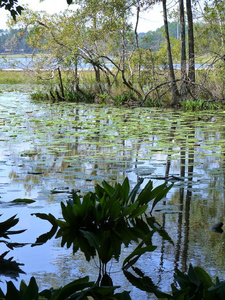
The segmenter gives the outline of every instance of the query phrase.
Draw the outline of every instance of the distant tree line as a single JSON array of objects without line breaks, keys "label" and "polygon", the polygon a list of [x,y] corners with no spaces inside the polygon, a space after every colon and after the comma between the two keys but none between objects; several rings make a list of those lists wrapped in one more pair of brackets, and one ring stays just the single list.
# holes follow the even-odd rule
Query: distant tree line
[{"label": "distant tree line", "polygon": [[0,29],[0,53],[3,54],[21,54],[23,53],[28,54],[32,53],[33,49],[33,48],[28,45],[27,41],[27,37],[28,33],[19,29],[14,29],[6,30]]},{"label": "distant tree line", "polygon": [[[0,29],[0,53],[5,54],[20,54],[22,53],[27,54],[31,54],[34,48],[29,46],[27,40],[28,36],[28,32],[20,29]],[[141,48],[148,49],[150,48],[153,51],[158,51],[162,47],[162,43],[165,42],[164,30],[164,26],[162,26],[154,31],[143,32],[138,34],[139,44]],[[170,36],[174,38],[179,38],[180,27],[179,23],[175,22],[169,23],[169,28]]]},{"label": "distant tree line", "polygon": [[[166,42],[165,41],[164,26],[160,26],[162,27],[158,28],[154,31],[149,31],[146,33],[139,33],[139,44],[141,48],[147,49],[151,48],[152,51],[157,51],[162,47],[162,43]],[[179,23],[174,21],[175,22],[169,22],[169,33],[170,37],[177,39],[181,38],[180,37],[180,25]],[[187,25],[186,27],[186,32],[187,30]]]}]

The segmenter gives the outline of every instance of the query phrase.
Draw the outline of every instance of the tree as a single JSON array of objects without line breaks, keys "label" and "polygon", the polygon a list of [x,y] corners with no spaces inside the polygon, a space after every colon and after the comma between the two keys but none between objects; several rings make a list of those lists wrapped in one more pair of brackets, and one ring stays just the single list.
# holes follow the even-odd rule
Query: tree
[{"label": "tree", "polygon": [[[72,3],[79,5],[79,9],[74,12],[55,15],[48,15],[34,14],[28,12],[20,19],[23,23],[24,29],[30,27],[29,41],[32,46],[52,54],[52,57],[58,65],[70,67],[74,67],[74,75],[75,89],[79,91],[79,87],[78,62],[81,61],[91,65],[95,76],[95,91],[101,95],[105,94],[110,95],[113,86],[119,83],[123,86],[123,90],[129,91],[129,96],[145,101],[149,95],[156,90],[157,98],[160,99],[160,95],[159,90],[166,86],[171,85],[172,95],[172,105],[176,105],[179,101],[180,97],[173,67],[173,63],[171,39],[169,33],[169,26],[167,18],[167,5],[166,0],[162,1],[163,5],[165,37],[167,44],[167,53],[168,59],[164,66],[169,65],[169,80],[167,71],[159,80],[156,72],[150,68],[150,65],[159,69],[160,65],[155,63],[155,53],[151,53],[152,49],[144,49],[140,45],[138,37],[138,24],[140,13],[144,10],[148,9],[158,1],[156,0],[115,0],[111,1],[103,0],[77,0]],[[184,4],[183,0],[180,0],[180,17],[182,38],[181,41],[181,97],[186,94],[187,75],[186,74],[186,58]],[[195,79],[193,25],[192,10],[190,6],[188,19],[189,37],[189,78],[192,83]],[[133,30],[130,23],[129,18],[135,7],[137,14],[135,27]],[[146,62],[147,56],[152,61]],[[67,0],[68,5],[73,2]],[[161,81],[165,78],[165,82]]]},{"label": "tree", "polygon": [[[113,7],[108,1],[95,2],[97,1],[89,1],[86,6],[84,2],[76,12],[66,12],[62,14],[49,15],[46,13],[37,13],[26,10],[22,17],[17,20],[17,24],[21,24],[25,30],[29,27],[29,45],[52,54],[52,57],[56,59],[58,64],[69,67],[76,66],[78,59],[91,65],[94,70],[98,93],[103,94],[105,90],[108,93],[117,79],[118,73],[122,76],[123,82],[125,86],[140,96],[140,93],[132,86],[132,82],[127,77],[129,60],[132,55],[128,52],[127,45],[129,41],[130,26],[127,21],[127,17],[130,11],[131,6],[116,0]],[[111,71],[107,64],[113,65],[115,69],[115,73]],[[101,77],[105,78],[101,84]]]},{"label": "tree", "polygon": [[217,0],[211,3],[212,4],[208,3],[205,4],[203,18],[204,16],[204,23],[201,24],[202,29],[204,33],[204,36],[207,38],[208,46],[210,46],[210,51],[216,51],[221,50],[222,54],[224,49],[225,35],[225,3]]},{"label": "tree", "polygon": [[171,47],[169,35],[168,23],[167,16],[167,11],[166,0],[164,0],[162,1],[163,7],[164,25],[165,29],[165,35],[167,43],[167,47],[168,61],[170,74],[171,84],[172,97],[172,101],[171,105],[173,106],[177,104],[179,99],[179,94],[176,82],[173,65],[173,61]]},{"label": "tree", "polygon": [[179,0],[180,21],[180,35],[181,53],[181,84],[180,91],[181,97],[182,97],[186,96],[187,92],[186,82],[187,82],[186,63],[186,43],[185,24],[185,18],[184,5],[183,0]]},{"label": "tree", "polygon": [[194,29],[193,22],[192,5],[192,1],[190,0],[186,0],[187,19],[188,21],[188,42],[189,56],[188,73],[188,77],[191,82],[195,82],[195,60],[194,41]]}]

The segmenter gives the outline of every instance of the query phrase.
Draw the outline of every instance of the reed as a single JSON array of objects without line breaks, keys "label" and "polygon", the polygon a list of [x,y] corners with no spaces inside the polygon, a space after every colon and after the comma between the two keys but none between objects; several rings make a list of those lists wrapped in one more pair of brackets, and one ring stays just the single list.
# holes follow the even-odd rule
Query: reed
[{"label": "reed", "polygon": [[21,71],[5,70],[0,70],[0,84],[24,84],[31,81],[31,79],[30,72],[25,71]]}]

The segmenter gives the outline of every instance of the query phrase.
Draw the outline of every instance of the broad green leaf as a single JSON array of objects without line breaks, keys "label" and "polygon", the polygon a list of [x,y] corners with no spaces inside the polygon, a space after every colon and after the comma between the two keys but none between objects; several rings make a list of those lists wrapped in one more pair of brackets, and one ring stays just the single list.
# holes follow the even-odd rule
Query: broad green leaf
[{"label": "broad green leaf", "polygon": [[53,215],[49,213],[48,215],[44,213],[35,213],[31,215],[34,215],[39,218],[45,220],[49,221],[52,225],[55,225],[56,224],[55,220],[56,222],[56,219]]},{"label": "broad green leaf", "polygon": [[132,218],[136,218],[144,213],[148,207],[147,203],[146,205],[142,205],[141,207],[137,207],[130,215],[129,217]]},{"label": "broad green leaf", "polygon": [[104,180],[102,183],[102,184],[104,188],[106,193],[110,196],[112,196],[115,191],[115,188],[110,185]]},{"label": "broad green leaf", "polygon": [[215,297],[213,298],[223,299],[225,294],[225,283],[224,281],[219,284],[217,284],[214,286],[209,288],[208,290],[209,294],[212,297],[210,298],[211,300],[213,295]]},{"label": "broad green leaf", "polygon": [[34,277],[31,277],[30,281],[26,289],[27,290],[24,290],[23,296],[23,300],[37,299],[38,297],[38,287],[36,281]]},{"label": "broad green leaf", "polygon": [[126,177],[123,182],[122,187],[122,195],[123,203],[127,203],[128,198],[130,189],[130,186],[128,178]]},{"label": "broad green leaf", "polygon": [[61,204],[62,214],[65,221],[72,225],[74,220],[74,216],[73,209],[70,205],[65,205],[62,201]]},{"label": "broad green leaf", "polygon": [[207,289],[213,286],[214,285],[211,278],[207,272],[203,269],[202,268],[197,266],[198,267],[194,267],[194,272],[196,273],[197,277],[199,280],[203,285],[205,289]]},{"label": "broad green leaf", "polygon": [[[54,296],[54,300],[64,300],[68,298],[74,293],[78,291],[82,291],[83,289],[91,287],[94,283],[93,282],[89,282],[89,277],[87,276],[73,281],[58,290],[58,291]],[[77,298],[72,298],[75,299]]]},{"label": "broad green leaf", "polygon": [[110,216],[112,220],[116,220],[120,215],[121,210],[121,206],[119,200],[116,200],[113,204],[110,211]]},{"label": "broad green leaf", "polygon": [[143,204],[147,204],[152,198],[151,199],[152,194],[151,193],[153,185],[151,179],[146,185],[139,195],[137,199],[137,200],[141,205]]},{"label": "broad green leaf", "polygon": [[45,243],[49,240],[54,236],[56,232],[58,227],[57,225],[53,225],[50,231],[46,233],[41,235],[36,239],[35,243],[31,245],[31,247],[44,244]]},{"label": "broad green leaf", "polygon": [[81,205],[73,204],[73,210],[74,218],[78,217],[80,215],[79,211],[80,213],[79,209]]},{"label": "broad green leaf", "polygon": [[152,190],[150,196],[149,194],[149,199],[151,200],[157,197],[161,192],[165,190],[166,184],[167,183],[164,183],[160,185]]},{"label": "broad green leaf", "polygon": [[134,187],[130,193],[129,197],[129,201],[132,203],[134,203],[137,193],[140,187],[144,180],[143,178],[140,178],[138,182],[135,187]]},{"label": "broad green leaf", "polygon": [[122,216],[127,216],[131,214],[138,206],[139,203],[137,202],[134,203],[129,205],[123,208],[122,209],[123,213],[122,211]]},{"label": "broad green leaf", "polygon": [[95,186],[95,192],[97,196],[101,199],[103,196],[105,192],[105,189],[98,184]]},{"label": "broad green leaf", "polygon": [[0,235],[1,237],[1,233],[5,233],[7,230],[16,225],[19,221],[18,217],[17,219],[15,219],[16,215],[13,215],[15,216],[11,217],[5,221],[4,222],[0,222]]},{"label": "broad green leaf", "polygon": [[[178,269],[174,270],[176,271],[175,276],[174,276],[176,280],[182,289],[184,289],[188,287],[189,287],[190,283],[190,281],[188,275],[182,272]],[[190,267],[189,268],[190,270]]]},{"label": "broad green leaf", "polygon": [[80,230],[80,231],[82,234],[88,241],[90,245],[91,246],[95,248],[95,249],[99,249],[99,241],[96,235],[93,233],[89,231]]},{"label": "broad green leaf", "polygon": [[[115,299],[120,300],[131,300],[131,298],[129,294],[130,294],[130,291],[123,291],[122,293],[114,294]],[[112,298],[111,300],[113,300]]]},{"label": "broad green leaf", "polygon": [[67,222],[57,219],[56,220],[55,222],[57,223],[55,224],[62,228],[70,227],[68,226],[71,225]]},{"label": "broad green leaf", "polygon": [[151,246],[141,247],[137,247],[131,254],[127,256],[123,263],[123,268],[127,268],[127,265],[131,266],[130,265],[130,263],[133,258],[135,260],[132,263],[132,264],[136,262],[141,255],[147,252],[151,252],[155,250],[157,247],[158,246],[149,245]]},{"label": "broad green leaf", "polygon": [[35,200],[23,198],[18,198],[13,200],[10,202],[15,203],[27,203],[28,204],[36,202]]},{"label": "broad green leaf", "polygon": [[[172,299],[174,298],[170,295],[162,292],[157,288],[149,277],[148,276],[146,281],[146,276],[142,275],[141,277],[138,277],[134,275],[126,270],[123,270],[125,276],[132,285],[143,291],[145,291],[149,293],[154,293],[158,299],[166,300],[168,299]],[[136,268],[133,269],[136,270]],[[180,298],[179,300],[181,300]]]},{"label": "broad green leaf", "polygon": [[18,291],[14,285],[10,280],[8,283],[7,281],[7,287],[6,300],[12,300],[10,299],[17,300],[21,300],[20,295]]},{"label": "broad green leaf", "polygon": [[158,188],[160,187],[164,188],[162,190],[158,190],[158,192],[153,202],[151,210],[150,214],[151,213],[152,213],[153,210],[157,203],[165,197],[170,189],[172,188],[173,184],[168,187],[166,189],[164,185],[158,187]]}]

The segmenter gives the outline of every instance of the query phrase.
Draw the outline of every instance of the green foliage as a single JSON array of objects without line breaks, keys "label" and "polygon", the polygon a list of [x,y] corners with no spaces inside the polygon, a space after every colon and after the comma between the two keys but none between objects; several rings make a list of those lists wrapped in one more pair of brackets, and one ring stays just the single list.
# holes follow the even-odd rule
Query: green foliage
[{"label": "green foliage", "polygon": [[220,300],[224,299],[225,291],[225,281],[220,281],[217,276],[215,284],[209,275],[205,270],[200,267],[194,267],[190,264],[187,274],[185,274],[178,270],[176,272],[175,278],[181,289],[179,289],[172,285],[172,291],[173,295],[172,299],[178,299],[176,300],[184,299],[184,300],[188,299],[199,300],[197,299],[213,300],[215,299]]},{"label": "green foliage", "polygon": [[35,202],[35,200],[24,198],[19,198],[12,200],[11,203],[26,204],[30,204]]},{"label": "green foliage", "polygon": [[[75,253],[79,248],[84,252],[85,256],[88,261],[97,254],[104,269],[103,275],[95,284],[89,281],[88,277],[83,278],[76,280],[57,290],[50,289],[39,292],[35,278],[31,278],[28,286],[22,281],[18,291],[11,281],[7,283],[7,291],[5,295],[0,289],[0,297],[5,300],[12,299],[18,300],[35,299],[41,298],[62,300],[71,299],[87,299],[88,295],[96,299],[130,299],[128,292],[114,294],[115,287],[110,277],[105,271],[105,266],[113,257],[118,260],[121,252],[121,244],[127,246],[133,241],[139,243],[135,250],[124,260],[124,269],[128,268],[136,262],[141,255],[147,252],[154,251],[156,247],[152,245],[152,236],[157,231],[170,241],[170,239],[158,225],[153,217],[148,217],[145,213],[148,207],[149,202],[153,200],[151,212],[155,206],[167,193],[172,186],[167,187],[165,183],[154,189],[151,180],[149,182],[139,194],[137,194],[144,179],[140,179],[136,185],[131,191],[128,178],[125,178],[122,184],[118,183],[114,186],[112,186],[104,180],[101,185],[95,185],[95,192],[90,192],[84,195],[82,200],[74,190],[71,197],[65,205],[62,201],[61,205],[63,220],[57,219],[52,214],[34,214],[40,218],[49,221],[52,225],[52,229],[38,238],[35,245],[42,244],[52,237],[56,232],[56,237],[62,237],[61,245],[69,247],[72,246]],[[14,221],[15,216],[1,224],[3,229],[2,235],[7,234],[10,227],[15,225],[18,220]]]},{"label": "green foliage", "polygon": [[[31,277],[30,281],[27,286],[23,280],[21,283],[19,289],[16,288],[12,281],[7,282],[7,289],[5,294],[0,288],[0,300],[26,300],[37,299],[56,300],[79,299],[86,299],[90,296],[94,299],[104,300],[105,299],[130,299],[129,292],[126,292],[114,294],[114,290],[118,287],[114,286],[108,286],[103,282],[100,287],[93,282],[89,282],[89,277],[84,277],[73,281],[63,287],[56,289],[51,288],[40,292],[38,286],[34,277]],[[9,251],[8,251],[0,255],[0,273],[5,275],[10,274],[14,277],[18,276],[18,273],[24,273],[20,268],[18,263],[12,260],[12,257],[6,260],[5,257]],[[19,220],[13,216],[5,221],[0,223],[0,237],[3,238],[8,239],[8,235],[21,233],[25,230],[10,231],[9,229],[17,224]],[[55,229],[54,225],[55,219],[52,215],[48,215],[47,219],[53,224],[53,234],[55,233]],[[11,249],[15,243],[6,243]],[[38,243],[40,243],[42,239],[38,239]],[[51,231],[48,235],[48,238],[52,233]],[[45,215],[42,215],[42,218],[45,219]],[[5,242],[2,239],[1,242]]]},{"label": "green foliage", "polygon": [[185,110],[197,111],[202,110],[214,110],[221,109],[224,107],[221,104],[214,101],[208,101],[200,99],[196,100],[185,100],[181,102],[182,108]]},{"label": "green foliage", "polygon": [[97,100],[101,103],[102,103],[106,102],[107,98],[107,93],[105,92],[102,94],[98,94],[97,92],[97,95],[96,95],[99,100]]},{"label": "green foliage", "polygon": [[95,97],[93,93],[86,93],[74,92],[66,90],[65,93],[65,99],[63,100],[58,98],[57,93],[53,92],[50,93],[54,96],[54,100],[53,100],[52,96],[48,93],[40,91],[38,92],[31,93],[30,96],[32,100],[43,101],[47,101],[51,100],[55,101],[63,101],[76,102],[80,102],[93,103]]},{"label": "green foliage", "polygon": [[206,2],[205,5],[203,14],[204,22],[197,24],[196,29],[196,33],[198,37],[196,44],[200,52],[201,48],[201,44],[204,51],[208,53],[210,52],[214,52],[218,53],[221,48],[222,52],[222,56],[224,54],[222,49],[224,48],[225,25],[225,18],[224,13],[225,5],[223,1],[213,1],[211,2]]},{"label": "green foliage", "polygon": [[[0,255],[0,274],[5,276],[9,276],[15,278],[19,276],[19,273],[24,273],[24,271],[19,267],[23,265],[23,264],[18,263],[11,257],[7,259],[6,257],[9,252],[10,251],[7,251]],[[14,246],[15,245],[19,245],[15,243],[8,243],[7,246],[12,249]],[[18,244],[21,246],[22,246],[22,244]]]},{"label": "green foliage", "polygon": [[[156,31],[148,31],[147,33],[143,33],[139,34],[139,44],[141,48],[147,49],[152,48],[150,49],[158,51],[161,47],[161,44],[165,41],[164,30],[164,25],[154,30]],[[180,30],[179,26],[181,26],[175,21],[171,22],[170,21],[168,25],[169,29],[169,33],[170,37],[177,39],[179,38],[177,35]]]},{"label": "green foliage", "polygon": [[[172,284],[171,294],[160,291],[150,278],[134,265],[142,254],[154,251],[157,247],[152,245],[152,236],[156,232],[164,239],[172,243],[172,241],[165,230],[158,224],[154,218],[145,214],[149,204],[152,201],[151,213],[159,201],[165,197],[172,185],[167,187],[165,183],[153,189],[152,181],[148,182],[144,188],[138,193],[143,180],[142,178],[131,191],[128,178],[125,178],[122,184],[118,183],[113,186],[104,180],[101,185],[95,185],[95,191],[87,193],[81,199],[75,191],[66,203],[61,203],[63,219],[56,219],[52,214],[34,214],[39,218],[49,221],[52,225],[52,229],[38,238],[34,245],[46,243],[56,232],[56,237],[62,237],[62,246],[73,247],[74,253],[80,248],[84,253],[87,260],[98,254],[100,260],[105,266],[112,257],[119,259],[122,244],[127,246],[133,241],[138,243],[136,248],[123,260],[123,270],[124,274],[131,284],[144,291],[155,294],[158,299],[189,300],[212,300],[216,299],[223,300],[225,293],[225,281],[220,281],[217,276],[215,284],[207,272],[200,267],[194,267],[190,264],[188,271],[184,273],[176,268],[175,277],[177,285]],[[26,300],[35,299],[58,300],[81,299],[115,299],[130,300],[129,292],[115,293],[117,286],[113,286],[110,276],[105,272],[100,280],[95,283],[90,281],[87,276],[73,281],[63,287],[56,289],[50,288],[40,292],[35,279],[32,276],[28,285],[22,281],[18,290],[11,281],[7,282],[7,289],[5,293],[0,289],[0,300]],[[15,231],[9,230],[20,221],[14,216],[0,223],[0,237],[8,239],[8,235],[24,232],[23,230]],[[4,259],[8,252],[4,252],[0,257],[1,273],[3,269],[21,273],[19,265],[10,258],[9,260]],[[131,267],[133,272],[128,272]]]},{"label": "green foliage", "polygon": [[131,273],[127,270],[123,270],[126,277],[133,285],[142,290],[147,292],[154,293],[158,299],[188,300],[223,300],[225,293],[225,281],[221,281],[216,277],[216,283],[214,283],[209,275],[205,270],[200,267],[194,267],[190,264],[187,274],[176,269],[175,279],[180,288],[178,288],[172,283],[172,290],[169,294],[161,291],[154,284],[150,278],[137,268],[132,267],[134,272]]},{"label": "green foliage", "polygon": [[[18,27],[9,33],[3,33],[0,37],[1,45],[15,46],[31,51],[31,49],[47,54],[44,59],[39,56],[37,60],[37,69],[47,69],[51,66],[57,64],[61,68],[74,71],[74,77],[70,79],[71,89],[66,98],[70,101],[82,101],[91,102],[95,101],[93,94],[98,96],[98,100],[105,101],[105,95],[109,95],[117,104],[123,104],[130,101],[130,96],[124,95],[113,97],[119,84],[134,94],[136,99],[144,99],[150,90],[152,99],[162,99],[166,106],[171,91],[169,87],[170,83],[168,68],[167,46],[163,35],[164,25],[154,32],[150,31],[146,34],[140,33],[137,40],[134,31],[130,25],[130,17],[133,11],[137,9],[137,3],[117,0],[108,2],[104,0],[76,1],[67,0],[68,4],[74,3],[81,5],[72,15],[70,11],[51,15],[44,12],[34,12],[28,9],[24,13],[17,21]],[[195,32],[198,36],[195,40],[196,53],[204,54],[212,52],[219,56],[214,61],[223,60],[224,30],[224,3],[216,1],[211,3],[206,3],[204,9],[204,23],[196,24]],[[224,100],[224,94],[223,69],[217,75],[216,80],[211,82],[209,78],[198,85],[203,91],[194,97],[207,99],[209,95],[213,99]],[[169,28],[170,43],[174,62],[180,61],[180,41],[179,36],[180,30],[178,22],[170,22]],[[84,65],[92,71],[95,83],[88,82],[80,75],[79,68]],[[3,6],[12,11],[13,17],[17,14],[21,14],[22,8],[17,5],[17,1],[12,1],[6,6],[6,1],[1,2]],[[149,106],[161,106],[162,100],[149,101]],[[146,2],[140,6],[140,13],[148,9],[150,4]],[[219,88],[210,89],[215,81]],[[26,37],[27,42],[20,44],[22,38]],[[54,101],[58,101],[57,96],[53,95]],[[74,92],[74,84],[78,92]],[[205,82],[209,88],[205,89]],[[176,79],[180,77],[177,72]],[[2,52],[6,47],[2,46]],[[93,52],[93,45],[96,46]],[[12,22],[13,27],[16,22]]]},{"label": "green foliage", "polygon": [[[61,239],[61,246],[73,247],[75,253],[79,248],[84,254],[88,261],[97,254],[100,260],[103,264],[107,264],[113,257],[118,260],[121,252],[121,244],[127,246],[132,242],[140,242],[137,248],[126,261],[125,263],[129,263],[134,256],[139,256],[147,251],[154,251],[155,247],[152,244],[151,238],[154,232],[158,231],[154,218],[145,216],[144,214],[148,208],[149,201],[153,201],[151,212],[157,203],[164,197],[172,186],[167,187],[165,183],[154,189],[151,181],[147,184],[141,192],[137,194],[143,179],[140,180],[134,188],[130,191],[130,185],[127,177],[122,184],[118,183],[113,187],[103,180],[102,185],[96,185],[95,192],[90,192],[84,195],[82,200],[74,191],[71,199],[69,199],[65,205],[62,201],[61,205],[63,220],[59,219],[55,219],[52,215],[40,214],[35,214],[36,216],[49,221],[54,226],[58,228],[56,237]],[[51,233],[44,236],[46,242],[53,231]]]},{"label": "green foliage", "polygon": [[158,299],[172,299],[169,294],[162,292],[158,289],[158,288],[153,282],[150,277],[146,276],[140,269],[136,267],[132,267],[133,272],[132,273],[130,272],[126,269],[124,270],[124,274],[129,282],[134,286],[143,291],[145,291],[149,293],[154,293]]},{"label": "green foliage", "polygon": [[146,100],[146,106],[151,107],[162,107],[162,103],[160,99],[155,99],[148,96]]},{"label": "green foliage", "polygon": [[[167,44],[165,40],[164,43],[163,41],[160,48],[157,52],[158,60],[162,67],[163,66],[168,66],[167,49]],[[179,61],[180,57],[180,45],[179,40],[173,37],[170,37],[171,48],[174,61]]]},{"label": "green foliage", "polygon": [[30,75],[26,72],[8,71],[4,71],[0,70],[0,84],[21,84],[26,83],[30,81]]},{"label": "green foliage", "polygon": [[25,230],[10,231],[9,229],[16,225],[19,221],[18,217],[17,219],[15,214],[14,216],[6,220],[7,221],[0,222],[0,237],[2,237],[6,239],[10,239],[9,238],[8,236],[14,234],[18,234],[24,232]]},{"label": "green foliage", "polygon": [[34,92],[30,94],[30,98],[33,100],[43,101],[50,100],[49,94],[47,93],[38,92]]},{"label": "green foliage", "polygon": [[128,292],[119,293],[112,296],[112,294],[116,287],[105,286],[99,287],[94,284],[94,282],[90,282],[87,276],[73,281],[63,287],[57,289],[49,288],[51,289],[46,289],[40,292],[38,286],[34,277],[31,277],[30,281],[28,285],[23,281],[21,281],[19,291],[11,281],[7,282],[7,290],[5,294],[0,288],[0,300],[23,300],[40,299],[51,300],[88,299],[88,297],[92,297],[94,299],[104,300],[105,299],[125,299],[123,300],[130,299]]},{"label": "green foliage", "polygon": [[120,105],[123,104],[129,100],[129,96],[126,94],[117,94],[119,95],[115,95],[113,98],[114,102],[115,100],[116,105]]},{"label": "green foliage", "polygon": [[[21,56],[17,56],[19,57],[24,56],[24,54],[32,54],[32,48],[28,46],[27,40],[26,40],[28,36],[28,32],[18,29],[14,29],[6,30],[8,29],[4,30],[0,30],[0,53],[5,54],[17,54]],[[7,55],[7,59],[8,58],[10,57]],[[13,57],[11,56],[10,56],[11,59]]]},{"label": "green foliage", "polygon": [[[0,238],[6,239],[4,240],[0,240],[0,243],[4,243],[9,249],[13,249],[14,245],[15,246],[20,244],[12,243],[8,242],[9,236],[10,235],[18,234],[23,232],[26,230],[9,230],[13,227],[19,222],[19,219],[18,219],[15,214],[14,216],[2,222],[0,222]],[[14,262],[12,257],[8,259],[5,258],[9,251],[7,251],[0,255],[0,274],[3,274],[9,277],[10,273],[12,277],[17,277],[19,273],[24,273],[20,268],[19,266],[22,265],[15,261]],[[21,243],[20,246],[24,246]]]},{"label": "green foliage", "polygon": [[95,98],[95,95],[93,93],[86,91],[88,92],[82,92],[84,93],[72,91],[66,90],[65,95],[65,97],[68,101],[73,102],[82,102],[93,103]]}]

